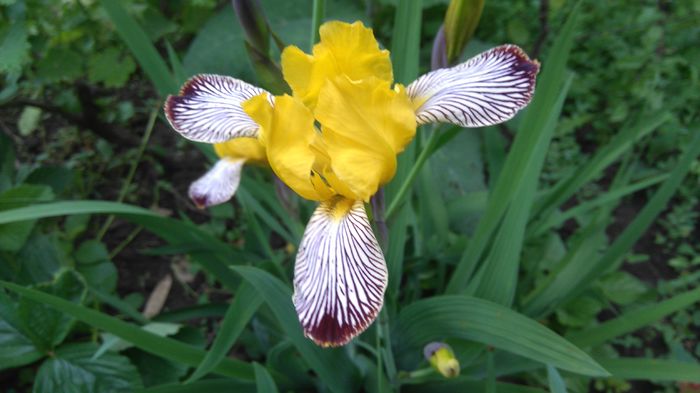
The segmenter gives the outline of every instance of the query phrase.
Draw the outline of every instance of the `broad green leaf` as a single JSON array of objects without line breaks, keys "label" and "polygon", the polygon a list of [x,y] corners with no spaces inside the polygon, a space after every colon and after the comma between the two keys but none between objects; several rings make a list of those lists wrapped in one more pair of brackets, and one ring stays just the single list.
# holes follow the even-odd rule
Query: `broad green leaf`
[{"label": "broad green leaf", "polygon": [[[224,358],[238,338],[241,333],[261,304],[263,299],[260,296],[250,284],[242,284],[236,293],[234,299],[227,311],[219,328],[217,336],[203,361],[188,379],[188,383],[196,381],[208,373]],[[258,372],[256,367],[256,380],[258,376]],[[253,365],[257,367],[257,363]]]},{"label": "broad green leaf", "polygon": [[[0,214],[4,214],[9,210],[26,206],[36,203],[49,201],[54,197],[51,189],[45,186],[38,186],[24,184],[0,193]],[[20,250],[27,240],[35,225],[35,221],[31,220],[26,222],[0,224],[0,250],[11,251],[16,251]]]},{"label": "broad green leaf", "polygon": [[104,244],[96,240],[89,240],[80,244],[74,255],[76,262],[76,268],[84,278],[89,287],[98,288],[102,292],[111,293],[116,289],[117,279],[117,272],[116,268],[109,258],[109,254]]},{"label": "broad green leaf", "polygon": [[700,383],[700,364],[696,363],[688,363],[662,359],[634,358],[618,358],[612,359],[596,358],[614,377],[623,379],[661,381],[684,382],[689,382]]},{"label": "broad green leaf", "polygon": [[58,47],[51,47],[37,64],[37,76],[46,82],[51,83],[56,83],[62,81],[72,82],[81,77],[84,71],[84,61],[80,53],[70,48],[57,46]]},{"label": "broad green leaf", "polygon": [[610,301],[623,306],[632,304],[643,295],[649,291],[649,288],[640,280],[629,273],[621,271],[616,271],[605,276],[600,279],[598,286],[601,290],[604,296]]},{"label": "broad green leaf", "polygon": [[558,34],[547,59],[543,60],[543,67],[532,102],[525,111],[522,121],[523,126],[518,133],[491,194],[486,210],[479,223],[475,233],[457,266],[448,285],[446,292],[451,294],[461,292],[467,284],[508,207],[516,198],[516,191],[520,188],[532,160],[537,158],[537,147],[543,144],[547,145],[551,135],[547,135],[546,128],[551,119],[547,115],[555,108],[560,97],[561,87],[565,85],[567,77],[566,64],[573,44],[580,6],[576,6],[568,18],[562,30]]},{"label": "broad green leaf", "polygon": [[695,289],[677,295],[671,298],[650,306],[644,307],[631,311],[625,313],[615,318],[605,322],[595,327],[567,336],[570,341],[581,347],[594,347],[602,344],[614,338],[634,331],[663,318],[666,316],[690,306],[700,301],[700,289]]},{"label": "broad green leaf", "polygon": [[60,268],[69,264],[70,260],[63,251],[59,234],[57,232],[45,234],[35,231],[29,238],[21,249],[15,254],[2,256],[4,260],[0,268],[0,275],[6,279],[22,285],[30,285],[44,282],[51,281]]},{"label": "broad green leaf", "polygon": [[8,14],[12,23],[9,29],[0,42],[0,73],[20,73],[23,65],[29,60],[31,47],[28,38],[25,17],[25,6],[24,2],[19,2],[10,6]]},{"label": "broad green leaf", "polygon": [[[124,322],[118,319],[76,304],[52,295],[29,288],[25,288],[5,281],[0,281],[0,285],[27,298],[52,307],[85,323],[98,329],[104,330],[132,343],[138,348],[170,360],[193,366],[197,366],[205,356],[205,351],[193,347],[175,340],[162,337],[145,331],[138,326]],[[224,359],[213,372],[218,374],[253,381],[253,368],[247,363],[231,359]]]},{"label": "broad green leaf", "polygon": [[277,393],[278,391],[277,387],[274,381],[264,366],[263,366],[258,363],[252,363],[255,371],[257,391],[259,393]]},{"label": "broad green leaf", "polygon": [[[76,319],[49,306],[22,296],[19,300],[17,308],[17,313],[22,333],[32,340],[35,346],[42,351],[48,352],[64,341]],[[53,282],[39,285],[35,289],[64,299],[72,304],[82,304],[86,296],[85,284],[81,276],[73,270],[62,270]]]},{"label": "broad green leaf", "polygon": [[22,366],[33,362],[43,357],[45,355],[38,351],[31,341],[0,316],[0,348],[3,348],[0,352],[0,370]]},{"label": "broad green leaf", "polygon": [[115,354],[107,354],[96,360],[91,358],[97,346],[91,343],[84,343],[80,344],[69,344],[58,349],[53,356],[47,359],[38,370],[34,384],[33,393],[73,392],[90,393],[115,392],[131,392],[142,387],[142,383],[139,373],[126,357]]},{"label": "broad green leaf", "polygon": [[99,83],[103,84],[107,87],[123,87],[137,67],[129,55],[123,53],[118,47],[111,47],[92,54],[88,62],[88,77],[91,83],[97,84]]},{"label": "broad green leaf", "polygon": [[395,335],[401,348],[420,348],[429,342],[449,338],[457,338],[475,341],[491,346],[562,369],[585,375],[600,376],[609,375],[592,358],[575,346],[539,323],[500,305],[483,300],[466,296],[447,295],[421,300],[406,307],[400,312]]},{"label": "broad green leaf", "polygon": [[318,375],[331,391],[338,392],[344,392],[350,390],[349,379],[353,371],[348,360],[341,349],[322,349],[303,336],[300,324],[292,303],[292,292],[278,279],[260,269],[248,266],[231,266],[234,271],[239,274],[255,288],[272,310],[287,338],[295,345],[301,356]]},{"label": "broad green leaf", "polygon": [[109,16],[117,31],[137,60],[143,70],[148,76],[160,94],[163,96],[177,92],[178,88],[173,77],[164,60],[159,54],[151,42],[148,36],[138,24],[126,11],[121,2],[106,0],[101,0],[101,4]]}]

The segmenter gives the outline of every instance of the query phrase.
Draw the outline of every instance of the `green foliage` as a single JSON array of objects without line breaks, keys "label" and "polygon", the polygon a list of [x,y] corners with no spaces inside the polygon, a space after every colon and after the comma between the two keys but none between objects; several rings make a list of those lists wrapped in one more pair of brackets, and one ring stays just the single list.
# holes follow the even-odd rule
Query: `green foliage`
[{"label": "green foliage", "polygon": [[[676,381],[698,382],[700,350],[692,335],[700,325],[697,228],[700,167],[698,125],[700,57],[697,1],[640,3],[503,0],[486,1],[480,25],[465,52],[471,55],[506,41],[518,44],[542,62],[535,98],[525,113],[504,125],[478,130],[425,126],[399,158],[396,178],[384,190],[388,209],[371,211],[390,271],[385,308],[367,331],[342,349],[322,349],[303,336],[292,302],[291,278],[295,251],[313,206],[277,186],[266,169],[246,168],[235,203],[202,212],[191,209],[183,191],[213,153],[200,145],[204,156],[168,131],[156,114],[163,98],[194,73],[221,73],[254,83],[257,73],[229,2],[209,0],[161,2],[148,0],[94,1],[0,0],[0,74],[3,78],[0,105],[0,368],[13,375],[14,391],[157,392],[394,391],[587,392],[590,386],[609,393],[630,390],[628,379],[650,379],[661,392],[680,389]],[[364,20],[392,53],[395,80],[407,84],[428,67],[432,41],[444,17],[448,0],[362,2],[351,0],[260,1],[273,36],[267,45],[273,64],[278,62],[281,43],[307,48],[321,20]],[[446,381],[423,359],[422,346],[433,340],[449,342],[461,364],[461,376]],[[175,277],[161,314],[149,319],[139,311],[163,274]],[[380,222],[386,219],[388,238],[382,240]],[[154,124],[139,141],[142,124]]]}]

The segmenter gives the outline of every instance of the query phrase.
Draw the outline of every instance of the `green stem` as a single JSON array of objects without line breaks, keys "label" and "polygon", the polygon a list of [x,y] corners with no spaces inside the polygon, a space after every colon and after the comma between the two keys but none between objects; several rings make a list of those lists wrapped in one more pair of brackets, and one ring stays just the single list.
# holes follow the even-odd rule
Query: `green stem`
[{"label": "green stem", "polygon": [[431,134],[424,147],[411,169],[408,175],[402,184],[397,193],[389,205],[384,217],[386,221],[396,212],[403,202],[413,182],[423,166],[428,157],[430,156],[438,140],[438,134],[437,130],[434,126],[431,130]]},{"label": "green stem", "polygon": [[312,23],[312,28],[310,36],[310,48],[313,48],[314,44],[319,41],[319,28],[324,17],[325,11],[325,0],[313,0]]},{"label": "green stem", "polygon": [[[155,123],[157,116],[160,110],[160,105],[151,111],[145,131],[138,149],[137,156],[132,162],[129,171],[120,191],[117,202],[122,203],[127,194],[139,163],[142,157],[147,144],[150,139]],[[98,232],[97,240],[101,240],[104,236],[114,220],[114,215],[110,215],[104,224]]]}]

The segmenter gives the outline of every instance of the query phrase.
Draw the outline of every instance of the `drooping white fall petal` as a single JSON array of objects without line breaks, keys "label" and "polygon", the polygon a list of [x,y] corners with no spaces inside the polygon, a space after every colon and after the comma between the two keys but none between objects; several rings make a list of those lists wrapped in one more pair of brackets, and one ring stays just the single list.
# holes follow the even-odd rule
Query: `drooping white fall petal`
[{"label": "drooping white fall petal", "polygon": [[[173,128],[184,137],[193,141],[209,143],[221,143],[237,137],[257,137],[259,127],[243,110],[241,104],[247,100],[267,91],[231,77],[208,74],[202,74],[193,77],[183,85],[179,95],[168,97],[164,106],[166,116]],[[268,98],[272,104],[272,95],[268,94]]]},{"label": "drooping white fall petal", "polygon": [[298,251],[295,265],[293,301],[306,336],[321,346],[339,346],[345,344],[368,327],[376,317],[383,304],[383,298],[387,283],[387,270],[384,257],[370,225],[362,201],[355,201],[348,213],[337,215],[331,202],[322,202],[312,216],[307,226]]},{"label": "drooping white fall petal", "polygon": [[418,124],[437,123],[450,123],[464,127],[479,127],[497,124],[508,120],[529,103],[535,89],[535,78],[539,70],[539,63],[530,59],[520,48],[514,45],[503,45],[482,53],[465,62],[450,68],[435,70],[420,77],[407,87],[408,95],[416,106],[416,117]]},{"label": "drooping white fall petal", "polygon": [[237,190],[240,183],[241,173],[245,160],[241,159],[236,160],[226,159],[221,159],[203,176],[190,185],[188,194],[197,207],[203,208],[223,203],[231,199]]}]

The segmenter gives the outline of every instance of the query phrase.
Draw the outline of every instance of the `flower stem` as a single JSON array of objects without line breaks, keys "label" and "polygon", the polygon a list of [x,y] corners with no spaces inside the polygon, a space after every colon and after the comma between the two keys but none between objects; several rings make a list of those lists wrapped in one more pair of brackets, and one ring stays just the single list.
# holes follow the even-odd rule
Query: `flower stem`
[{"label": "flower stem", "polygon": [[[158,106],[151,111],[145,131],[138,149],[137,154],[130,166],[129,171],[120,191],[117,202],[123,202],[128,193],[129,189],[134,177],[137,167],[140,162],[146,147],[150,139],[157,117],[160,110],[160,106]],[[102,239],[111,225],[114,219],[114,215],[110,215],[98,232],[97,237],[98,241]]]},{"label": "flower stem", "polygon": [[312,24],[310,38],[310,48],[313,48],[314,44],[319,41],[319,28],[324,17],[325,11],[325,0],[314,0],[313,3],[312,20]]},{"label": "flower stem", "polygon": [[394,198],[392,200],[385,214],[384,219],[387,220],[395,213],[402,204],[413,182],[425,163],[427,159],[431,154],[438,140],[438,132],[436,128],[432,128],[430,136],[425,145],[411,169],[408,175],[402,184]]}]

